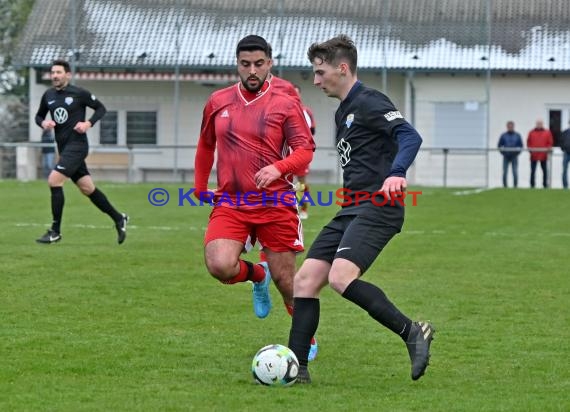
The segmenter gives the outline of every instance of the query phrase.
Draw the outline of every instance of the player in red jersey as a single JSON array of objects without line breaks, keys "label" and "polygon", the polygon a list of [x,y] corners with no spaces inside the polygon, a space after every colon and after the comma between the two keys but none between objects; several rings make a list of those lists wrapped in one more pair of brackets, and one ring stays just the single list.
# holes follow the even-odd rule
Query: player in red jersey
[{"label": "player in red jersey", "polygon": [[[293,280],[295,269],[295,254],[303,250],[302,227],[297,211],[292,182],[292,173],[307,166],[312,159],[314,148],[312,136],[304,118],[300,103],[267,81],[272,65],[270,46],[261,36],[250,35],[239,41],[236,51],[239,83],[213,93],[205,105],[195,161],[195,194],[204,201],[213,196],[214,205],[205,235],[205,263],[210,274],[225,284],[253,281],[254,311],[259,318],[265,318],[272,307],[268,289],[269,281],[273,279],[287,307],[292,308]],[[257,265],[239,258],[247,239],[252,232],[264,247],[268,261]],[[213,165],[216,151],[217,189],[212,193],[207,190],[208,179]]]}]

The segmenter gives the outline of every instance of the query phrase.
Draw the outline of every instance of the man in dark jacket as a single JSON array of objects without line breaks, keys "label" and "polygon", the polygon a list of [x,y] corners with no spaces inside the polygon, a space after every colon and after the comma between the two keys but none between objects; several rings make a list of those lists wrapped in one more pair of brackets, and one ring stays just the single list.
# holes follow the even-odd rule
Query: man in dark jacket
[{"label": "man in dark jacket", "polygon": [[507,121],[507,131],[502,134],[501,135],[498,142],[498,147],[503,157],[503,186],[508,188],[507,179],[509,163],[511,165],[514,187],[516,188],[518,184],[518,157],[523,147],[522,136],[514,130],[514,121]]},{"label": "man in dark jacket", "polygon": [[568,189],[568,166],[570,162],[570,128],[568,128],[562,132],[560,142],[560,146],[563,152],[562,179],[564,189]]}]

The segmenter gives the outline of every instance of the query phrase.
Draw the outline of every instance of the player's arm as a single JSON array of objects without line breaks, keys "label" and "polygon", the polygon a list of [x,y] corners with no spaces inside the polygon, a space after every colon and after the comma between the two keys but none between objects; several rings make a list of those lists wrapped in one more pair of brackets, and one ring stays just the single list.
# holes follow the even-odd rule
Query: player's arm
[{"label": "player's arm", "polygon": [[216,141],[214,119],[214,111],[210,99],[204,107],[201,129],[194,161],[195,176],[194,179],[195,197],[202,198],[201,194],[208,192],[207,187],[210,174],[213,166],[216,146]]},{"label": "player's arm", "polygon": [[385,193],[405,191],[407,187],[406,172],[415,159],[421,145],[422,139],[417,131],[406,121],[387,96],[383,95],[379,99],[377,105],[370,109],[368,119],[371,127],[395,139],[398,144],[398,150],[394,159],[391,169],[380,190]]},{"label": "player's arm", "polygon": [[418,152],[422,142],[422,139],[416,130],[408,123],[404,123],[397,126],[394,130],[398,144],[398,151],[395,158],[390,172],[387,178],[386,178],[380,191],[387,193],[394,192],[401,192],[405,191],[407,187],[406,172],[413,162]]},{"label": "player's arm", "polygon": [[107,111],[105,106],[94,95],[90,93],[86,90],[82,90],[81,95],[81,100],[84,105],[91,108],[94,111],[91,117],[87,121],[79,122],[75,125],[74,130],[79,133],[83,134],[105,115]]},{"label": "player's arm", "polygon": [[53,128],[55,126],[55,122],[52,120],[47,120],[45,119],[49,110],[46,99],[44,94],[41,99],[39,107],[37,112],[35,116],[35,121],[37,125],[43,129]]},{"label": "player's arm", "polygon": [[85,90],[83,97],[85,104],[89,107],[94,111],[92,115],[88,121],[91,125],[91,127],[98,121],[106,114],[107,110],[101,101],[94,95]]}]

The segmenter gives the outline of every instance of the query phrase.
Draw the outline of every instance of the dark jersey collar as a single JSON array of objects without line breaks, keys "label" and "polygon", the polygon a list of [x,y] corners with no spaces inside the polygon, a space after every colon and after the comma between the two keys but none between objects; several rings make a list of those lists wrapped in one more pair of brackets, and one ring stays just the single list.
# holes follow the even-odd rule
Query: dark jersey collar
[{"label": "dark jersey collar", "polygon": [[362,82],[359,80],[357,80],[347,95],[345,99],[341,102],[341,106],[344,106],[349,104],[362,86]]}]

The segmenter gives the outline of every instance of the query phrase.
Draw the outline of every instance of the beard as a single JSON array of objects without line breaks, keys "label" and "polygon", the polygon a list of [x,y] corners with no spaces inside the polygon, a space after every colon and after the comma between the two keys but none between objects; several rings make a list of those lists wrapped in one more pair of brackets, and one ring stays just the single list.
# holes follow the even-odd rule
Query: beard
[{"label": "beard", "polygon": [[[242,79],[242,84],[244,88],[248,91],[253,93],[257,93],[263,86],[265,79],[266,78],[262,79],[256,76],[251,76],[244,79]],[[251,84],[250,81],[254,81],[254,84]]]}]

